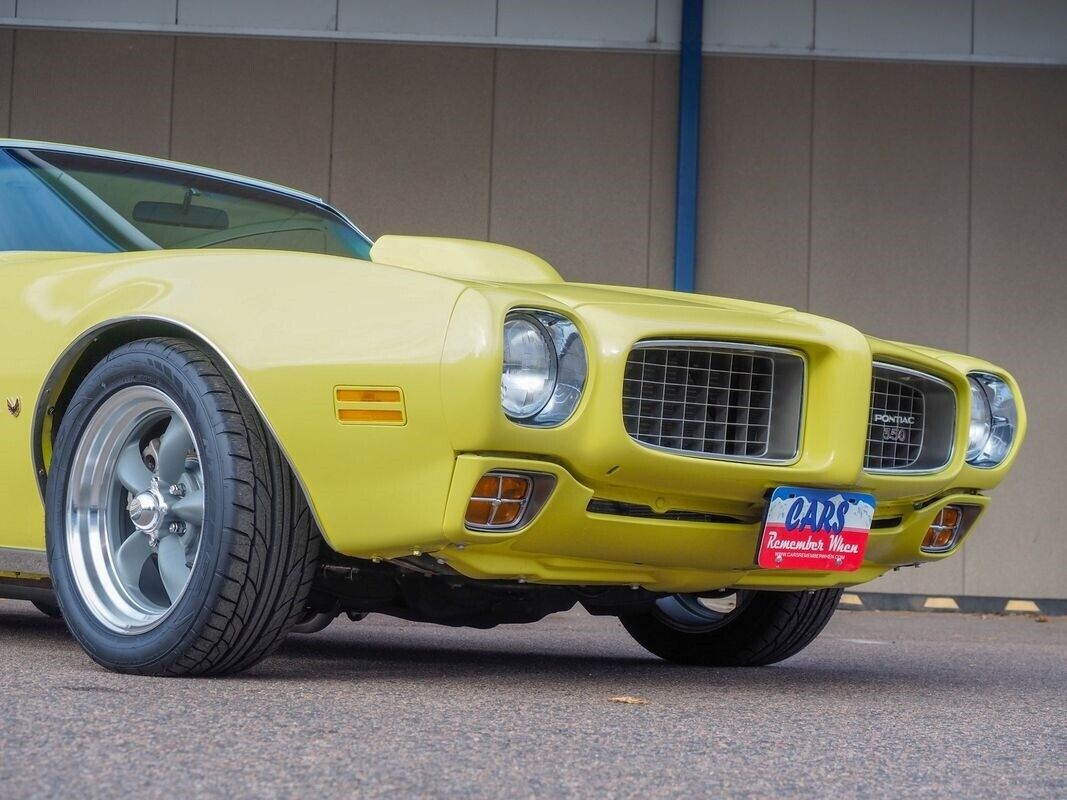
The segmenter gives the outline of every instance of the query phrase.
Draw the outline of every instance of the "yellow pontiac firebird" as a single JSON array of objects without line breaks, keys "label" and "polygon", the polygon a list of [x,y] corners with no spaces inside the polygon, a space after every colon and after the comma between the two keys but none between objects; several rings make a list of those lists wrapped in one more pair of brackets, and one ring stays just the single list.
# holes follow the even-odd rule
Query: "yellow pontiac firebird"
[{"label": "yellow pontiac firebird", "polygon": [[247,668],[269,654],[289,632],[319,630],[341,613],[357,620],[374,611],[427,622],[481,627],[532,621],[580,603],[592,613],[617,616],[639,643],[666,660],[702,665],[762,665],[788,658],[814,640],[835,609],[841,590],[900,566],[938,561],[958,550],[1017,454],[1027,423],[1017,384],[1005,370],[976,358],[870,338],[847,325],[784,307],[663,291],[569,283],[538,257],[509,247],[460,240],[386,236],[373,243],[324,201],[290,189],[208,169],[105,151],[0,139],[0,389],[7,411],[0,410],[0,596],[30,600],[63,619],[90,657],[114,671],[166,675],[225,674]]}]

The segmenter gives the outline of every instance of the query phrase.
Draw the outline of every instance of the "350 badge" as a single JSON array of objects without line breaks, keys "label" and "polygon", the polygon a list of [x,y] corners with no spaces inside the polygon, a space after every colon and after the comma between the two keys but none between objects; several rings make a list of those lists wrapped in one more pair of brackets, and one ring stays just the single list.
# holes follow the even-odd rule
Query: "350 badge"
[{"label": "350 badge", "polygon": [[757,562],[760,567],[770,569],[792,569],[826,571],[855,571],[861,567],[876,504],[872,494],[818,490],[779,486],[772,494],[768,507],[757,555]]}]

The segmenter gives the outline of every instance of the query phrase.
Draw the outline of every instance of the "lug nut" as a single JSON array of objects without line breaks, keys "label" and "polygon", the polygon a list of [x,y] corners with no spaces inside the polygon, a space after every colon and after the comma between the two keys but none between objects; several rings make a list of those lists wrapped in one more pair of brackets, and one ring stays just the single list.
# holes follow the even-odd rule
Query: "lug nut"
[{"label": "lug nut", "polygon": [[183,484],[179,484],[171,485],[169,488],[169,494],[173,496],[180,498],[186,496],[186,488]]},{"label": "lug nut", "polygon": [[184,533],[185,529],[185,524],[181,522],[171,522],[168,527],[168,531],[172,534],[179,534]]}]

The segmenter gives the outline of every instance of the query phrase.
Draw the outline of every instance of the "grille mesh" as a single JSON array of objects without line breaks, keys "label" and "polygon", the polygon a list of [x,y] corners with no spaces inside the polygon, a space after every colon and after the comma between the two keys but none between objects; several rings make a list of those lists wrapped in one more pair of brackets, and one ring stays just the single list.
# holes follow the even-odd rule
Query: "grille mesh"
[{"label": "grille mesh", "polygon": [[697,454],[758,459],[767,455],[770,438],[771,413],[774,388],[774,359],[768,355],[752,351],[712,347],[655,346],[637,348],[631,352],[626,364],[623,397],[624,426],[632,438],[648,445]]},{"label": "grille mesh", "polygon": [[873,377],[865,462],[865,469],[896,470],[907,469],[916,463],[922,450],[925,421],[925,397],[920,389],[894,377],[894,371],[875,367]]}]

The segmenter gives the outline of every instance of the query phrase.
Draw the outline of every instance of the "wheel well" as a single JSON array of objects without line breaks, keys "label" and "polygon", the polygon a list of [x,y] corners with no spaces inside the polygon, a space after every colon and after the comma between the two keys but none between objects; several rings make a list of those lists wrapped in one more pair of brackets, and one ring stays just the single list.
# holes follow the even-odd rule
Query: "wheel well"
[{"label": "wheel well", "polygon": [[150,318],[135,318],[106,323],[87,332],[67,349],[53,367],[44,383],[35,413],[33,432],[33,456],[38,485],[43,497],[52,451],[52,445],[64,414],[77,388],[96,364],[118,347],[140,339],[156,337],[173,337],[192,341],[225,361],[212,345],[192,330],[172,321]]}]

